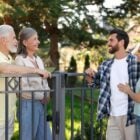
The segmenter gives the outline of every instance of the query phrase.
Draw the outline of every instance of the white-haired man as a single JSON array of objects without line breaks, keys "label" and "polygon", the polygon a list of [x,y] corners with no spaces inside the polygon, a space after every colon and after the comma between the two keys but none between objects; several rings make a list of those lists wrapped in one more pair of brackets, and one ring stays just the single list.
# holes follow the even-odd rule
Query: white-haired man
[{"label": "white-haired man", "polygon": [[[18,66],[14,65],[14,60],[13,62],[11,55],[10,57],[10,52],[15,53],[17,50],[17,41],[15,33],[13,27],[9,25],[0,25],[0,73],[17,73],[22,74],[33,73],[41,75],[46,78],[50,76],[49,72],[42,70],[34,68]],[[9,94],[9,100],[8,105],[9,103],[8,110],[8,140],[10,140],[13,134],[14,126],[14,118],[15,108],[16,98],[16,94]],[[5,95],[4,93],[0,93],[0,140],[5,140]],[[5,89],[5,79],[0,77],[0,91],[4,91]]]}]

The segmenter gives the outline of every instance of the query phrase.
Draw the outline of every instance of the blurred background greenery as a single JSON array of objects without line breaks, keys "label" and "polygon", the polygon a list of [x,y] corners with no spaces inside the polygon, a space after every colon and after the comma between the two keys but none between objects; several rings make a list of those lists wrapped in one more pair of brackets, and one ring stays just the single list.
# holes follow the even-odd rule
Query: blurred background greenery
[{"label": "blurred background greenery", "polygon": [[[109,58],[110,56],[107,52],[106,41],[107,43],[107,35],[110,30],[115,27],[125,29],[123,30],[127,31],[130,37],[130,42],[129,49],[139,48],[140,36],[140,0],[122,0],[120,4],[113,7],[106,7],[105,2],[107,0],[29,0],[0,0],[0,24],[9,24],[13,26],[18,38],[18,34],[21,28],[26,26],[35,28],[39,35],[40,42],[41,42],[39,51],[38,53],[42,58],[45,64],[46,69],[52,72],[56,70],[62,71],[75,72],[82,72],[88,67],[93,67],[96,69],[101,62],[105,59]],[[68,107],[70,102],[69,96],[66,96],[66,136],[69,137],[69,111]],[[18,124],[16,120],[15,127],[15,134],[13,140],[18,139]],[[75,123],[75,129],[78,130],[80,123],[78,117]],[[77,102],[75,104],[75,111],[78,112],[79,106],[78,106],[80,101],[76,98]],[[85,109],[85,113],[88,109],[89,104],[86,102]],[[96,96],[98,99],[98,91]],[[84,117],[88,120],[87,116]],[[78,139],[78,134],[76,130],[77,136]],[[96,103],[95,108],[96,110]],[[113,3],[113,1],[110,2]]]}]

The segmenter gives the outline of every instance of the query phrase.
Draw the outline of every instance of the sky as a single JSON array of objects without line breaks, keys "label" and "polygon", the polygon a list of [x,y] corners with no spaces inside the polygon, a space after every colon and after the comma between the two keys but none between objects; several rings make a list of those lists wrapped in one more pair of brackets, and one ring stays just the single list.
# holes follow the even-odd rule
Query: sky
[{"label": "sky", "polygon": [[[99,13],[99,7],[98,9],[97,5],[92,6],[94,5],[91,5],[87,6],[87,7],[89,11],[89,15],[94,15],[95,18],[97,18],[97,23],[98,21],[100,25],[102,22],[101,16],[100,18],[101,13]],[[104,5],[106,8],[115,8],[113,7],[118,6],[122,3],[124,2],[121,0],[105,0]],[[60,18],[61,23],[62,21],[65,22],[66,22],[66,20],[62,18]],[[83,18],[83,16],[80,17]],[[61,29],[61,24],[60,27]]]},{"label": "sky", "polygon": [[[102,27],[103,25],[101,24],[103,24],[102,20],[101,13],[99,13],[98,7],[96,5],[92,6],[91,5],[89,6],[88,7],[90,15],[95,15],[93,16],[97,19],[97,23],[99,23]],[[117,6],[118,6],[124,2],[121,0],[105,0],[104,5],[106,8],[111,8],[111,9]]]},{"label": "sky", "polygon": [[[124,2],[121,0],[105,0],[104,5],[106,8],[113,8],[117,6],[118,6]],[[97,17],[98,17],[100,13],[98,13],[98,8],[95,4],[94,6],[88,6],[90,13],[93,14],[94,12],[94,16],[96,12]]]},{"label": "sky", "polygon": [[105,0],[104,6],[107,8],[112,8],[121,4],[122,2],[123,4],[122,0]]}]

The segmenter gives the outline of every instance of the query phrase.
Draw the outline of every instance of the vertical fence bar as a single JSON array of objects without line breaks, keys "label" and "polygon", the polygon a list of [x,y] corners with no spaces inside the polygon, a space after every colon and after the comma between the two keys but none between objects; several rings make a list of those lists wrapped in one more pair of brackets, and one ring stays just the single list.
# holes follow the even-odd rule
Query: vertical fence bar
[{"label": "vertical fence bar", "polygon": [[56,83],[58,80],[58,74],[55,74],[55,75],[52,80],[52,84],[53,90],[54,90],[52,94],[53,94],[52,97],[53,101],[52,99],[53,104],[52,102],[53,107],[52,105],[53,109],[52,114],[52,129],[53,127],[52,132],[53,140],[56,140],[57,136],[56,138],[56,123],[55,125],[56,121],[55,119],[56,117],[56,107],[58,103],[56,101],[56,93],[55,93],[57,88],[57,84]]},{"label": "vertical fence bar", "polygon": [[59,100],[57,101],[61,104],[59,106],[60,114],[60,131],[59,140],[65,140],[65,74],[63,73],[61,73],[61,95],[59,95]]},{"label": "vertical fence bar", "polygon": [[91,127],[90,131],[91,129],[90,135],[91,133],[91,140],[94,140],[93,133],[94,135],[94,131],[93,127],[94,129],[93,125],[94,121],[93,123],[93,116],[94,118],[93,113],[94,113],[93,110],[93,88],[90,89],[91,105],[90,116],[90,129]]},{"label": "vertical fence bar", "polygon": [[72,90],[70,90],[71,100],[71,140],[74,140],[74,96]]},{"label": "vertical fence bar", "polygon": [[55,83],[54,87],[53,100],[53,140],[65,140],[65,75],[64,73],[56,72],[55,73]]},{"label": "vertical fence bar", "polygon": [[19,89],[19,93],[17,93],[18,95],[19,100],[19,104],[17,105],[19,105],[18,112],[19,113],[17,117],[20,117],[18,118],[19,120],[19,139],[22,140],[22,126],[21,128],[22,124],[22,115],[21,117],[22,111],[22,100],[21,102],[22,98],[22,92],[21,85],[22,83],[21,82],[22,78],[20,76],[19,78],[19,83],[18,87]]},{"label": "vertical fence bar", "polygon": [[[47,103],[44,103],[43,107],[44,105],[44,140],[49,140],[47,139],[49,134],[48,135],[48,131],[47,124],[48,126],[47,122],[48,124],[47,119],[47,111],[48,107],[47,109]],[[44,96],[45,100],[46,100],[48,91],[45,90],[44,92]],[[45,101],[45,102],[46,102],[47,101]]]},{"label": "vertical fence bar", "polygon": [[99,121],[100,129],[100,138],[98,139],[103,140],[102,131],[102,120]]},{"label": "vertical fence bar", "polygon": [[81,140],[85,139],[84,138],[84,88],[82,88],[81,91]]},{"label": "vertical fence bar", "polygon": [[35,107],[34,102],[35,102],[34,95],[34,93],[36,92],[32,91],[32,100],[31,98],[32,102],[32,108],[31,106],[32,110],[32,115],[31,113],[32,117],[32,140],[34,140],[34,120],[35,122],[34,117],[34,113],[35,115],[34,110],[34,105]]},{"label": "vertical fence bar", "polygon": [[8,93],[8,77],[5,77],[5,139],[8,140],[9,133],[8,135],[9,131],[8,133],[8,113],[9,115],[8,111],[9,113],[9,107],[8,109],[9,103],[8,105],[9,101],[8,103],[8,96],[9,98]]}]

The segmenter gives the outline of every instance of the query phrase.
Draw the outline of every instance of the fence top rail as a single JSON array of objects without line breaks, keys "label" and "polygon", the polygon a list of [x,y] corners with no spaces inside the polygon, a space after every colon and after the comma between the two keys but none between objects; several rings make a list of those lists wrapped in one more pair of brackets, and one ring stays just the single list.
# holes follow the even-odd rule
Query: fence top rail
[{"label": "fence top rail", "polygon": [[[16,73],[18,74],[15,73],[13,74],[0,74],[0,78],[9,77],[18,77],[16,78],[21,77],[28,77],[26,76],[33,77],[40,77],[40,75],[38,74],[31,74],[33,73],[27,74],[20,74]],[[85,73],[73,73],[65,72],[61,72],[57,71],[59,72],[55,71],[57,72],[52,73],[52,77],[54,77],[58,74],[69,76],[84,76],[87,74]]]},{"label": "fence top rail", "polygon": [[20,93],[25,92],[45,92],[43,93],[48,92],[54,92],[54,90],[50,89],[51,90],[47,89],[38,90],[34,89],[36,90],[31,89],[33,90],[29,90],[17,89],[19,90],[16,89],[14,90],[9,91],[11,90],[0,90],[0,94],[6,92],[11,93],[15,92],[16,93],[22,92]]},{"label": "fence top rail", "polygon": [[0,74],[0,78],[11,77],[18,77],[16,78],[23,77],[28,77],[26,76],[33,77],[40,77],[40,75],[39,74],[35,74],[29,73],[31,74]]},{"label": "fence top rail", "polygon": [[[38,74],[34,74],[30,73],[31,74],[0,74],[0,78],[14,77],[18,78],[25,77],[42,77],[42,76]],[[55,77],[56,75],[57,74],[52,74],[51,77]]]},{"label": "fence top rail", "polygon": [[54,74],[58,73],[61,74],[68,76],[85,76],[86,74],[87,73],[82,73],[70,72],[62,72],[56,71]]}]

